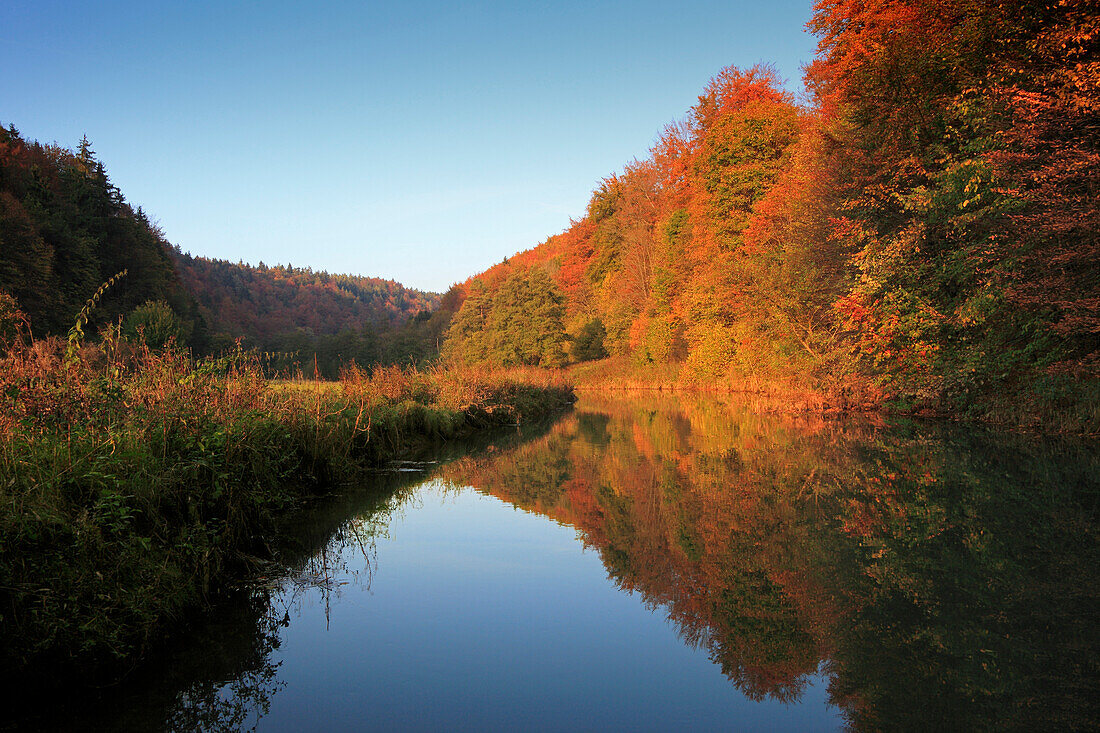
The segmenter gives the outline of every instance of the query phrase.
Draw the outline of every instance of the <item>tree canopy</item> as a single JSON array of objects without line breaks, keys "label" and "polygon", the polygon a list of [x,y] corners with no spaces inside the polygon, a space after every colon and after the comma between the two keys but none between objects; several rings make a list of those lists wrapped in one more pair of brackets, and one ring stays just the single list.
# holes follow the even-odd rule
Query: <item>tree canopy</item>
[{"label": "tree canopy", "polygon": [[[599,320],[607,353],[639,363],[669,363],[690,379],[764,382],[789,380],[835,385],[868,384],[909,406],[982,411],[1004,398],[1066,406],[1097,398],[1100,363],[1100,191],[1094,183],[1100,164],[1100,15],[1088,1],[983,3],[976,0],[819,0],[809,27],[820,38],[817,56],[806,70],[807,104],[798,105],[771,67],[727,68],[715,75],[684,119],[666,127],[648,155],[598,183],[583,217],[564,232],[480,274],[462,287],[479,304],[514,273],[536,267],[549,274],[564,296],[564,321],[573,359],[582,358],[576,341]],[[492,321],[477,321],[475,330],[493,329]]]},{"label": "tree canopy", "polygon": [[563,318],[565,313],[564,297],[549,275],[539,267],[514,271],[493,290],[478,286],[466,299],[455,316],[447,336],[445,355],[464,364],[488,363],[503,366],[533,365],[556,368],[565,364]]}]

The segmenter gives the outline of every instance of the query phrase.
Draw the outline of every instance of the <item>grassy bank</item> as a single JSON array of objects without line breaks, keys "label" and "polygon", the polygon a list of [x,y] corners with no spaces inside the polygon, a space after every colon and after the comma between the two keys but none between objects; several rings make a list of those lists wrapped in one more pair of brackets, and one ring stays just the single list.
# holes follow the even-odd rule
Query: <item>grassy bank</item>
[{"label": "grassy bank", "polygon": [[727,377],[705,378],[691,375],[678,364],[638,364],[627,358],[614,357],[571,365],[561,377],[582,391],[656,391],[726,394],[742,394],[751,397],[761,411],[828,413],[871,412],[881,410],[886,395],[867,380],[852,375],[843,380],[827,380],[808,374],[779,373],[737,378]]},{"label": "grassy bank", "polygon": [[430,441],[461,437],[482,429],[532,419],[561,408],[572,399],[569,389],[526,385],[481,373],[379,369],[370,375],[352,369],[340,383],[323,387],[265,381],[257,364],[242,355],[195,364],[180,353],[129,352],[118,346],[86,351],[79,360],[65,361],[59,342],[14,347],[0,362],[0,663],[8,676],[79,669],[124,670],[203,602],[217,585],[246,571],[248,558],[265,555],[278,515],[368,467]]},{"label": "grassy bank", "polygon": [[531,385],[570,384],[579,392],[617,392],[652,391],[743,395],[743,403],[762,412],[807,413],[823,414],[870,413],[904,415],[979,422],[1046,433],[1092,436],[1100,435],[1100,381],[1064,375],[1049,375],[1006,391],[992,390],[957,402],[938,394],[909,395],[866,375],[851,373],[831,377],[828,373],[796,373],[772,368],[751,376],[702,378],[690,374],[678,364],[639,364],[628,358],[613,357],[575,364],[561,370],[513,369],[502,372],[511,378]]}]

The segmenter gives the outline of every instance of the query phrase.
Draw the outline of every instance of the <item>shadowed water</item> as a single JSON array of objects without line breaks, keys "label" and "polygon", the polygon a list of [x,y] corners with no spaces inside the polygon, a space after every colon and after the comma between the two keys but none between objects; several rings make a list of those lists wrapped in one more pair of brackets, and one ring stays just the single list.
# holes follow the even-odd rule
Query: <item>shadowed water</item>
[{"label": "shadowed water", "polygon": [[448,463],[406,464],[296,520],[296,543],[281,550],[289,568],[223,606],[212,622],[135,684],[72,716],[72,728],[280,730],[597,730],[1090,729],[1098,725],[1097,528],[1100,464],[1090,446],[950,425],[842,421],[762,415],[714,398],[588,398],[541,434],[512,436],[474,455]]}]

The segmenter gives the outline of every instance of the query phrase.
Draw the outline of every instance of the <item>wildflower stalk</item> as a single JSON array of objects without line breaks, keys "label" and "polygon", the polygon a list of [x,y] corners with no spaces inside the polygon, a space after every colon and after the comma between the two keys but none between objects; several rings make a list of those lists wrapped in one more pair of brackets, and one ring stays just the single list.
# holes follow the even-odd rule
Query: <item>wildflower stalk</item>
[{"label": "wildflower stalk", "polygon": [[83,327],[87,324],[90,314],[106,291],[120,279],[128,274],[128,268],[122,270],[102,284],[86,302],[79,313],[75,323],[68,333],[65,357],[66,363],[74,363],[78,358],[78,353],[84,337]]}]

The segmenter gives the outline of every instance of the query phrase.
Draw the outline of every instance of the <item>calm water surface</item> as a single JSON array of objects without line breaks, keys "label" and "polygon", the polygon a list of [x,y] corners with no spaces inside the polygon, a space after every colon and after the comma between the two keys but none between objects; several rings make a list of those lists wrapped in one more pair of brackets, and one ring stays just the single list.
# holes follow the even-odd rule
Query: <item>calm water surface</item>
[{"label": "calm water surface", "polygon": [[285,570],[226,606],[176,654],[71,723],[94,728],[213,730],[603,730],[1068,729],[1096,727],[1098,716],[1097,525],[1100,467],[1088,446],[944,425],[890,424],[767,416],[713,398],[582,399],[575,411],[537,434],[507,437],[473,456],[438,464],[404,465],[296,520],[296,543],[282,550]]}]

